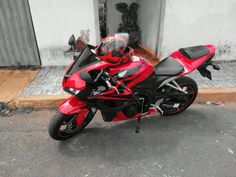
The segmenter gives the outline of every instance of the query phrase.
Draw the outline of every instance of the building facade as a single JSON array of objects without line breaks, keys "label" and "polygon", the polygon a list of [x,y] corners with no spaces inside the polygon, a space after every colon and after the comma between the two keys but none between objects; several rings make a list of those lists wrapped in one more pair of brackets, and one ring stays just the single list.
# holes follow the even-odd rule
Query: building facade
[{"label": "building facade", "polygon": [[[0,16],[1,21],[0,26],[0,40],[1,44],[0,53],[0,67],[15,66],[41,65],[43,66],[66,65],[71,62],[71,56],[63,52],[68,49],[67,41],[72,33],[77,37],[86,31],[90,43],[94,45],[100,43],[99,14],[99,0],[24,0],[20,1],[16,0],[0,0]],[[102,0],[106,5],[106,20],[107,34],[111,34],[116,32],[121,19],[121,14],[115,8],[115,4],[119,2],[125,2],[128,4],[135,2],[140,6],[138,10],[138,24],[141,30],[142,37],[141,42],[141,46],[160,58],[166,57],[169,53],[182,47],[192,46],[201,44],[214,43],[217,47],[217,60],[236,60],[236,10],[236,0],[230,0],[225,1],[219,0],[118,0]]]},{"label": "building facade", "polygon": [[236,0],[229,0],[225,1],[219,0],[180,0],[182,1],[175,0],[166,0],[165,13],[162,36],[161,52],[162,56],[166,56],[168,53],[181,47],[194,45],[198,44],[202,44],[211,43],[216,45],[217,49],[216,58],[220,60],[236,60]]}]

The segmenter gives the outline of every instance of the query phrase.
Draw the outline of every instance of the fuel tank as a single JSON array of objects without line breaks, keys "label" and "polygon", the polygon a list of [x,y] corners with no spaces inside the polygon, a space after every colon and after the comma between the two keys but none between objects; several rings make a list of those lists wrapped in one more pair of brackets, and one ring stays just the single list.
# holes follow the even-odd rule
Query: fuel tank
[{"label": "fuel tank", "polygon": [[133,60],[132,61],[123,65],[112,67],[109,68],[109,72],[110,76],[116,76],[121,81],[125,83],[128,88],[132,88],[135,85],[143,81],[151,75],[152,75],[153,71],[154,71],[153,66],[152,64],[145,59],[140,56],[136,56],[134,55],[131,60]]}]

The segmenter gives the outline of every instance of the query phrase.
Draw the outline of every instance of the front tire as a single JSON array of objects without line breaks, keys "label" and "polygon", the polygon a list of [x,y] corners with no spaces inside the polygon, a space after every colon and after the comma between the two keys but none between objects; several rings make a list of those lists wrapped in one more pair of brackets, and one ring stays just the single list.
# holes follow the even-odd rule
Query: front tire
[{"label": "front tire", "polygon": [[54,115],[49,124],[49,127],[48,132],[51,138],[52,138],[56,140],[65,140],[74,136],[83,130],[90,122],[93,118],[95,114],[91,111],[89,111],[86,116],[82,125],[83,126],[79,126],[76,124],[76,120],[77,114],[67,115],[58,112]]},{"label": "front tire", "polygon": [[[160,105],[161,110],[162,108],[163,114],[164,115],[174,115],[182,112],[185,110],[193,103],[197,96],[198,92],[198,87],[195,81],[192,79],[188,77],[182,76],[175,80],[181,88],[188,92],[187,99],[187,100],[179,105],[178,108],[170,108],[167,106],[165,105],[170,105],[175,103],[179,103],[179,100],[169,97],[168,96],[164,98],[162,103]],[[167,87],[169,93],[181,93],[181,92],[173,88],[169,87]]]}]

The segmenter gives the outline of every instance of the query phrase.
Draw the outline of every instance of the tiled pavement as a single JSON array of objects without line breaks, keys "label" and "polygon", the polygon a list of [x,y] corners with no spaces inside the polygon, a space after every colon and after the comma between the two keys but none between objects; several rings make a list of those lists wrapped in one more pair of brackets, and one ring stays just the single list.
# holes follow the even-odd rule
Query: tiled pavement
[{"label": "tiled pavement", "polygon": [[230,63],[221,63],[219,64],[221,68],[219,71],[215,70],[210,66],[207,68],[211,71],[212,77],[212,81],[206,78],[202,77],[198,71],[196,70],[192,73],[188,75],[196,81],[200,89],[201,88],[232,88],[236,87],[236,62],[232,62]]},{"label": "tiled pavement", "polygon": [[61,67],[46,67],[42,68],[33,82],[23,91],[22,96],[30,96],[49,95],[56,95],[63,94],[62,85],[63,74],[64,74],[66,67],[59,66]]},{"label": "tiled pavement", "polygon": [[[66,67],[46,67],[41,69],[34,81],[26,88],[22,94],[22,96],[28,96],[35,95],[33,96],[44,95],[58,95],[63,93],[63,91],[61,87],[61,84],[64,72]],[[221,70],[219,71],[214,70],[210,67],[208,67],[212,73],[212,81],[208,80],[207,78],[203,78],[199,73],[197,70],[192,73],[188,75],[195,80],[200,88],[229,88],[236,87],[236,62],[232,62],[230,63],[222,63],[220,64]]]}]

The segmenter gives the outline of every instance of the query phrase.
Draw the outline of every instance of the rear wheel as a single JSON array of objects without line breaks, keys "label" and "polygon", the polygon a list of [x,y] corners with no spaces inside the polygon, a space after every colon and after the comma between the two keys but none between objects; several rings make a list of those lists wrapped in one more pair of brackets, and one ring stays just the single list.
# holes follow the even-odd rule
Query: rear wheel
[{"label": "rear wheel", "polygon": [[[184,93],[171,87],[167,86],[164,89],[164,93],[169,93],[163,97],[162,98],[157,100],[157,102],[161,100],[163,100],[159,104],[160,109],[163,111],[163,115],[172,115],[180,113],[187,109],[194,101],[195,100],[198,93],[198,87],[195,81],[192,79],[188,77],[181,77],[175,80],[178,85],[179,85],[181,89],[185,91],[187,93]],[[175,95],[174,96],[174,97],[171,96]]]},{"label": "rear wheel", "polygon": [[50,122],[48,131],[51,138],[55,139],[56,140],[64,140],[69,138],[77,134],[83,130],[90,122],[93,118],[95,114],[95,112],[93,112],[90,110],[86,115],[86,116],[82,125],[80,126],[79,127],[76,123],[76,119],[78,115],[79,114],[66,115],[59,112],[56,113],[53,117]]}]

